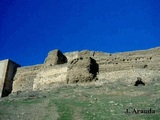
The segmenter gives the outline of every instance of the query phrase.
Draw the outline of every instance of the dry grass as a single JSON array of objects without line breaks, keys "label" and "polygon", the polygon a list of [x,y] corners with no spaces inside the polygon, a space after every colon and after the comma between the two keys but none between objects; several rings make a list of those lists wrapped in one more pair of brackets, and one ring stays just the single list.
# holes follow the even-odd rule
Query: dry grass
[{"label": "dry grass", "polygon": [[[134,86],[130,86],[125,82],[110,82],[103,80],[86,84],[77,84],[63,85],[56,87],[51,90],[33,92],[27,93],[27,92],[19,94],[18,96],[14,95],[9,97],[10,98],[1,99],[0,104],[0,119],[19,120],[23,119],[24,120],[30,119],[31,120],[52,120],[56,119],[61,120],[104,120],[108,119],[119,120],[143,120],[141,119],[148,120],[152,119],[156,120],[160,119],[160,100],[159,96],[160,90],[160,84],[158,84],[159,79],[157,78],[145,86],[140,86],[136,87]],[[149,109],[151,108],[157,111],[155,114],[125,114],[126,108],[131,110],[135,108],[136,109]]]}]

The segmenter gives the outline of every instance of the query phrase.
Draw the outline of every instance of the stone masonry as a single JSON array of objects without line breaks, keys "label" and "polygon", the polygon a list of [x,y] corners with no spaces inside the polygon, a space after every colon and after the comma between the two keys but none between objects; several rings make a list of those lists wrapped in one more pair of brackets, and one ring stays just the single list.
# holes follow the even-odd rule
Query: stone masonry
[{"label": "stone masonry", "polygon": [[60,50],[56,49],[57,50],[50,51],[48,54],[47,58],[45,60],[45,65],[51,66],[54,65],[63,64],[67,62],[67,60],[66,56],[64,56],[62,52]]},{"label": "stone masonry", "polygon": [[89,82],[95,80],[96,80],[97,72],[98,74],[99,69],[98,65],[94,59],[90,57],[86,57],[86,56],[84,57],[80,57],[76,59],[75,59],[72,61],[71,62],[68,67],[67,76],[67,83],[71,83],[84,82]]},{"label": "stone masonry", "polygon": [[[59,55],[57,55],[58,52],[55,52],[56,54],[49,54],[45,61],[45,62],[46,63],[37,65],[17,68],[16,74],[15,75],[13,79],[13,88],[12,93],[20,91],[25,91],[42,90],[47,89],[58,86],[64,84],[66,84],[67,76],[69,71],[68,68],[69,67],[71,62],[75,59],[87,56],[90,57],[95,60],[99,67],[99,74],[97,74],[98,82],[105,80],[106,81],[113,81],[122,80],[128,85],[134,85],[135,81],[137,77],[141,77],[145,83],[146,84],[153,80],[155,78],[160,78],[160,49],[159,47],[147,50],[117,53],[112,54],[108,53],[99,52],[84,50],[86,51],[80,51],[70,52]],[[55,57],[57,61],[58,59],[64,62],[58,62],[55,65],[54,59],[55,61]],[[83,61],[82,63],[79,67],[83,66]],[[72,70],[73,74],[75,73]],[[78,70],[78,66],[76,69]],[[2,86],[2,82],[0,85]]]},{"label": "stone masonry", "polygon": [[11,93],[12,89],[13,79],[17,69],[17,67],[19,67],[21,66],[16,63],[8,59],[0,61],[0,97],[4,97],[9,95]]}]

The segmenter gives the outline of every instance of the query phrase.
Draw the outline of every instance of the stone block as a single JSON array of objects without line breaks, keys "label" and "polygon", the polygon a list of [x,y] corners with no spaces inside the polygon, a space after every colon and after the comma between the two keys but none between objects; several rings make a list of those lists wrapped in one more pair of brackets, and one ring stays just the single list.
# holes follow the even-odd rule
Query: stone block
[{"label": "stone block", "polygon": [[4,97],[9,95],[11,93],[12,89],[13,79],[17,69],[17,67],[19,67],[21,66],[16,63],[8,59],[6,60],[4,60],[0,61],[0,97]]},{"label": "stone block", "polygon": [[86,82],[90,82],[91,81],[96,80],[96,76],[99,71],[99,67],[95,60],[93,58],[89,57],[83,57],[85,58],[80,57],[80,58],[75,59],[72,61],[71,62],[69,66],[68,67],[67,82],[68,83]]},{"label": "stone block", "polygon": [[61,64],[67,63],[67,59],[66,56],[64,56],[62,52],[60,50],[56,49],[57,50],[50,51],[48,54],[47,59],[46,57],[44,64],[45,62],[45,65],[49,66]]}]

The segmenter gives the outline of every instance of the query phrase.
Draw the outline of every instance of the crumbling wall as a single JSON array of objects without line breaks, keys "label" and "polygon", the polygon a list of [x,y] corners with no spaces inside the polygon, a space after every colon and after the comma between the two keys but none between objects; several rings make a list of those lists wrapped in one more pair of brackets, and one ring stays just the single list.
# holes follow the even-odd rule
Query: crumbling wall
[{"label": "crumbling wall", "polygon": [[17,67],[19,67],[21,66],[16,63],[8,59],[6,60],[0,61],[0,97],[4,97],[9,95],[11,93],[12,89],[13,79],[17,69]]},{"label": "crumbling wall", "polygon": [[32,66],[24,67],[18,69],[16,75],[14,79],[13,88],[12,92],[23,91],[41,90],[46,88],[51,85],[59,83],[63,83],[62,81],[64,80],[65,82],[65,77],[66,77],[65,73],[67,72],[67,68],[66,65],[67,59],[60,50],[54,50],[50,52],[49,53],[46,59],[45,60],[44,64]]},{"label": "crumbling wall", "polygon": [[68,52],[63,54],[67,57],[68,63],[69,63],[74,59],[78,58],[78,53],[80,52],[77,51],[73,52]]},{"label": "crumbling wall", "polygon": [[4,88],[5,79],[7,68],[8,60],[2,60],[4,61],[0,61],[0,97],[2,96],[3,86]]},{"label": "crumbling wall", "polygon": [[22,91],[32,91],[33,89],[33,85],[35,77],[36,79],[37,73],[38,73],[42,70],[40,69],[43,69],[43,65],[34,65],[36,66],[22,67],[17,69],[17,72],[14,78],[13,87],[12,93],[13,92]]},{"label": "crumbling wall", "polygon": [[98,65],[94,59],[90,57],[80,57],[76,59],[75,59],[72,61],[71,62],[68,67],[67,77],[66,79],[67,83],[71,83],[84,82],[89,82],[97,79],[96,78],[96,77],[99,70],[99,66]]},{"label": "crumbling wall", "polygon": [[[68,73],[67,68],[71,62],[74,59],[86,56],[91,57],[96,61],[99,66],[99,72],[98,76],[97,76],[99,80],[103,79],[112,80],[124,78],[129,78],[133,79],[135,81],[136,76],[137,77],[141,77],[148,81],[153,77],[149,75],[154,73],[157,75],[159,74],[160,68],[160,48],[154,48],[156,49],[152,49],[143,51],[137,51],[121,53],[117,53],[113,54],[100,52],[88,51],[87,50],[83,51],[79,51],[66,53],[64,54],[67,58],[68,62],[63,64],[59,64],[48,66],[45,64],[27,67],[18,68],[16,75],[14,78],[13,88],[13,92],[20,91],[22,91],[44,89],[48,87],[54,87],[55,85],[66,84],[66,77]],[[52,62],[52,57],[49,57]],[[143,73],[138,75],[135,75],[139,73]],[[76,68],[77,70],[78,72],[78,68]],[[131,79],[128,79],[125,81],[129,80]],[[81,66],[78,67],[81,68]]]},{"label": "crumbling wall", "polygon": [[45,60],[44,64],[48,66],[51,66],[61,64],[67,63],[67,59],[65,55],[63,55],[63,54],[60,50],[56,49],[57,50],[50,51],[48,54],[48,55]]},{"label": "crumbling wall", "polygon": [[58,65],[42,69],[40,69],[42,70],[38,72],[34,80],[33,86],[33,90],[43,90],[49,88],[56,87],[54,86],[59,86],[61,84],[65,84],[65,82],[67,74],[67,64],[62,64],[64,65]]},{"label": "crumbling wall", "polygon": [[65,53],[66,56],[69,61],[69,63],[74,59],[78,58],[79,55],[87,55],[91,57],[96,60],[96,61],[99,65],[99,71],[100,73],[104,71],[105,72],[110,72],[122,70],[127,70],[135,68],[138,68],[152,70],[160,70],[160,64],[156,64],[160,62],[160,52],[157,51],[160,51],[160,48],[155,48],[157,49],[152,49],[141,51],[126,52],[122,53],[116,53],[112,54],[108,53],[98,52],[84,50],[84,51]]}]

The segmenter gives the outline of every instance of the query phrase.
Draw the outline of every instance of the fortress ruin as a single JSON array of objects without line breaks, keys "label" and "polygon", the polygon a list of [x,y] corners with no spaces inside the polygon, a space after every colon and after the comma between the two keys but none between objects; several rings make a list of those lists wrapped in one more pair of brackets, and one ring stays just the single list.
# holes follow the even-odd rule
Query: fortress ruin
[{"label": "fortress ruin", "polygon": [[[30,91],[43,90],[48,89],[52,87],[56,87],[67,83],[68,75],[70,78],[68,79],[77,79],[74,83],[81,82],[86,82],[85,79],[88,79],[90,81],[97,81],[95,80],[102,81],[102,80],[109,81],[115,81],[121,80],[128,85],[134,85],[135,81],[136,81],[137,77],[141,77],[146,84],[153,80],[153,77],[160,77],[160,48],[158,47],[153,49],[137,51],[130,52],[114,53],[114,54],[99,52],[85,50],[83,51],[68,52],[63,54],[60,50],[56,50],[49,52],[48,57],[44,60],[44,64],[41,64],[30,66],[21,67],[16,63],[8,59],[0,61],[0,97],[4,97],[9,95],[11,93],[15,93],[21,91]],[[76,63],[76,65],[72,65],[74,61],[78,62],[79,59],[79,63]],[[76,73],[79,68],[82,72]],[[96,69],[96,63],[99,66]],[[72,78],[69,76],[73,76],[77,76]],[[84,79],[84,81],[78,80],[80,79]],[[70,70],[74,68],[76,70]],[[94,69],[96,71],[93,73]]]}]

